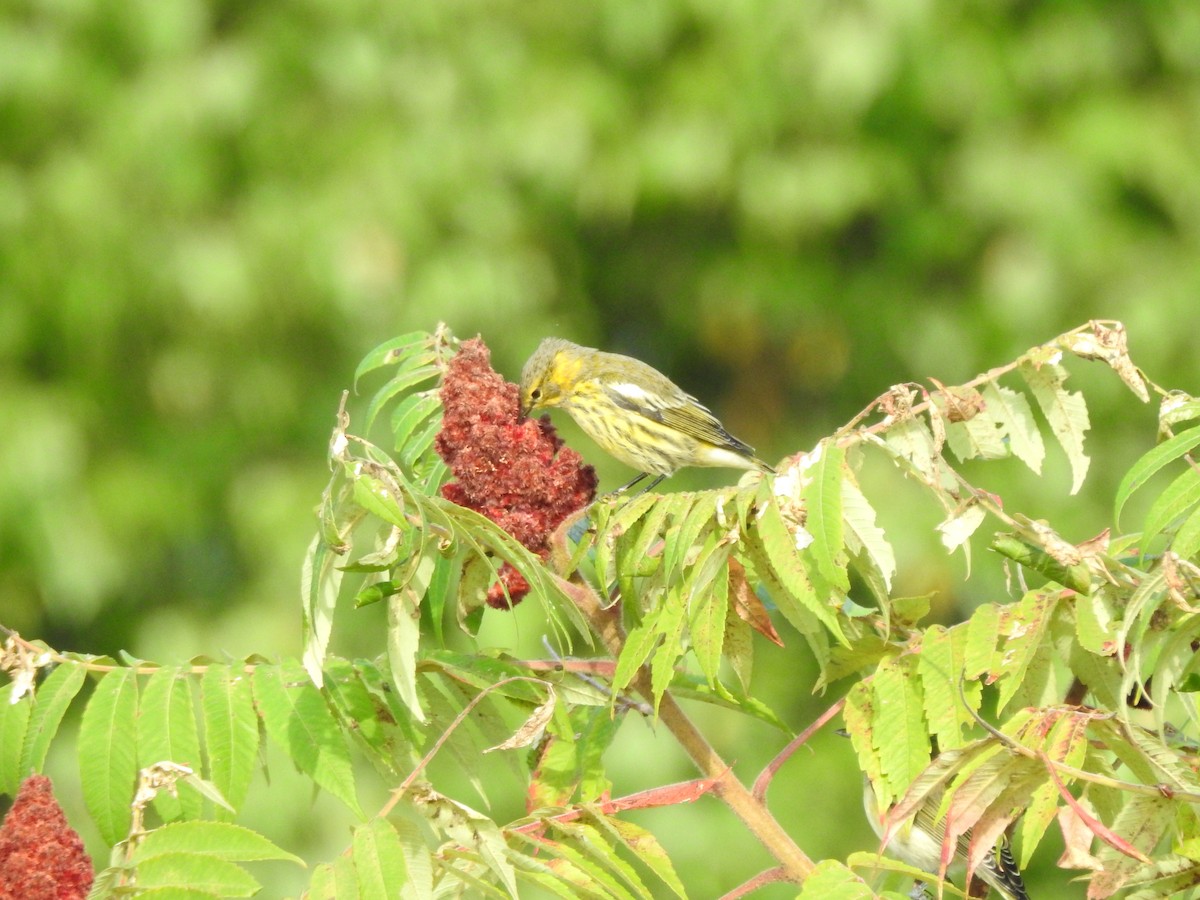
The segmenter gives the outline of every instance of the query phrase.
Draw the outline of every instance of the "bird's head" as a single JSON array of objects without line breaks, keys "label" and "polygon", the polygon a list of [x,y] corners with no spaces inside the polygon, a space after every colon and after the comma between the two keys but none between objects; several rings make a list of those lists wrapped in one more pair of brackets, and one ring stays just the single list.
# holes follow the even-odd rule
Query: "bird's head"
[{"label": "bird's head", "polygon": [[534,410],[558,406],[562,404],[569,393],[576,374],[578,358],[570,351],[579,349],[574,344],[558,338],[545,338],[524,365],[520,383],[520,405],[522,415],[527,415]]}]

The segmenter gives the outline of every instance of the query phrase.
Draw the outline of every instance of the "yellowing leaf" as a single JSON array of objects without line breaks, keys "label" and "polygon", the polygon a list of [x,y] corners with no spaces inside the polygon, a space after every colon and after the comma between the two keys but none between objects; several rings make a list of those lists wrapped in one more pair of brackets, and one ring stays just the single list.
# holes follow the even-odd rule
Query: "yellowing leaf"
[{"label": "yellowing leaf", "polygon": [[1020,366],[1020,372],[1030,387],[1053,433],[1066,453],[1073,473],[1071,494],[1077,493],[1087,473],[1090,461],[1083,448],[1085,435],[1090,427],[1088,412],[1082,393],[1068,391],[1063,387],[1067,374],[1065,370],[1053,363],[1045,363],[1038,367],[1027,363]]}]

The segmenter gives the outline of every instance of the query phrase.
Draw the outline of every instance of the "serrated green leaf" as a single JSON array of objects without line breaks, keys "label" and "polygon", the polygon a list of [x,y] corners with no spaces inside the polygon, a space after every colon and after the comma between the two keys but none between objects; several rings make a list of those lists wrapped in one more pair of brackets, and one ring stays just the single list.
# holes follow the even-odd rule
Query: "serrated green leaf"
[{"label": "serrated green leaf", "polygon": [[1086,650],[1078,643],[1072,642],[1069,649],[1067,660],[1072,674],[1087,686],[1099,705],[1113,710],[1125,701],[1120,693],[1121,673],[1111,658],[1104,658]]},{"label": "serrated green leaf", "polygon": [[409,791],[415,807],[436,829],[446,834],[449,838],[478,853],[480,858],[512,896],[517,896],[516,873],[508,857],[507,846],[500,828],[494,821],[463,804],[425,788]]},{"label": "serrated green leaf", "polygon": [[429,364],[410,369],[402,369],[374,394],[368,406],[363,429],[364,434],[369,433],[382,409],[400,395],[415,388],[425,382],[441,376],[443,371],[440,365]]},{"label": "serrated green leaf", "polygon": [[616,578],[617,574],[613,561],[618,541],[648,512],[657,506],[661,498],[650,494],[642,494],[629,499],[613,511],[611,501],[598,501],[596,505],[599,516],[603,521],[595,543],[596,550],[595,567],[598,583],[602,591],[606,591],[610,583]]},{"label": "serrated green leaf", "polygon": [[10,703],[6,692],[0,692],[0,794],[15,797],[20,784],[29,774],[28,770],[22,772],[20,761],[28,729],[30,716],[33,706],[33,698],[29,695],[24,696],[16,704]]},{"label": "serrated green leaf", "polygon": [[877,896],[865,881],[838,860],[825,860],[820,862],[806,879],[797,900],[872,900]]},{"label": "serrated green leaf", "polygon": [[796,609],[798,605],[814,616],[843,644],[848,643],[836,615],[827,598],[818,596],[810,574],[806,571],[796,547],[794,538],[784,523],[778,507],[773,503],[765,506],[755,528],[747,534],[746,541],[749,546],[761,550],[762,559],[768,564],[783,591],[779,596],[773,597],[779,609],[798,630],[804,630],[800,623],[801,619]]},{"label": "serrated green leaf", "polygon": [[655,618],[655,631],[662,639],[656,647],[650,661],[651,685],[656,712],[662,695],[669,685],[673,677],[676,664],[685,652],[683,641],[684,613],[683,605],[675,596],[670,596],[663,604],[659,614]]},{"label": "serrated green leaf", "polygon": [[[436,354],[433,348],[434,336],[425,331],[417,331],[402,335],[385,342],[372,350],[362,359],[355,371],[354,380],[355,385],[367,372],[389,365],[395,365],[407,361],[411,364],[421,365],[436,358]],[[418,359],[413,361],[414,355]]]},{"label": "serrated green leaf", "polygon": [[733,691],[718,680],[711,688],[706,683],[687,673],[677,672],[671,687],[674,697],[697,701],[740,712],[770,725],[789,735],[793,732],[780,716],[764,703],[745,691]]},{"label": "serrated green leaf", "polygon": [[[209,665],[201,680],[201,705],[209,778],[234,809],[240,809],[245,800],[257,762],[259,741],[258,718],[254,710],[250,678],[244,671],[231,669],[227,664],[214,663]],[[216,814],[224,819],[229,815],[219,808]]]},{"label": "serrated green leaf", "polygon": [[137,863],[156,856],[173,853],[187,853],[234,862],[262,861],[266,860],[289,861],[304,866],[304,860],[283,850],[263,836],[248,828],[231,823],[197,820],[168,824],[147,833],[135,847],[132,860]]},{"label": "serrated green leaf", "polygon": [[[442,429],[443,419],[440,413],[425,420],[424,424],[412,434],[408,441],[400,450],[400,464],[407,471],[414,470],[419,460],[426,455],[436,438]],[[439,459],[437,462],[445,471],[449,471]]]},{"label": "serrated green leaf", "polygon": [[1068,374],[1061,366],[1046,362],[1039,367],[1024,362],[1019,370],[1029,386],[1053,433],[1067,455],[1073,474],[1071,494],[1077,493],[1087,473],[1090,461],[1083,448],[1084,439],[1090,426],[1087,408],[1082,393],[1068,391],[1062,386]]},{"label": "serrated green leaf", "polygon": [[[877,669],[872,683],[874,718],[873,746],[879,757],[882,775],[893,798],[911,785],[930,762],[930,746],[925,721],[919,680],[916,676],[916,660],[911,657],[895,657],[882,661]],[[885,807],[890,805],[890,798],[881,798]]]},{"label": "serrated green leaf", "polygon": [[[618,579],[627,579],[636,575],[647,574],[646,564],[651,558],[650,552],[654,544],[663,538],[663,526],[673,509],[673,504],[665,498],[663,502],[656,503],[640,516],[638,522],[627,530],[615,544],[616,555],[614,563]],[[659,561],[663,558],[663,554],[661,550],[656,555]],[[631,535],[631,531],[636,527],[636,535]]]},{"label": "serrated green leaf", "polygon": [[940,481],[935,472],[934,461],[938,456],[933,435],[924,420],[914,416],[894,423],[884,434],[885,443],[898,455],[912,463],[916,470],[936,484]]},{"label": "serrated green leaf", "polygon": [[1141,546],[1143,554],[1147,552],[1154,539],[1175,521],[1196,508],[1200,500],[1200,471],[1188,467],[1168,485],[1158,497],[1154,500],[1143,524]]},{"label": "serrated green leaf", "polygon": [[[703,568],[715,561],[718,569],[705,579],[703,572],[688,586],[688,628],[692,650],[710,686],[717,682],[725,636],[725,623],[728,610],[729,577],[728,560],[732,548],[728,545],[721,545],[720,552],[712,553],[699,568]],[[697,583],[703,580],[709,582],[706,588],[697,592]]]},{"label": "serrated green leaf", "polygon": [[852,552],[869,560],[882,583],[883,589],[877,592],[877,599],[882,603],[886,601],[896,570],[895,552],[887,539],[884,530],[876,524],[876,512],[850,474],[846,472],[841,482],[843,515],[845,524],[845,536],[847,545]]},{"label": "serrated green leaf", "polygon": [[388,617],[388,657],[390,669],[396,691],[417,721],[424,722],[425,718],[416,686],[416,665],[420,642],[420,604],[435,569],[436,560],[427,547],[405,588],[387,599]]},{"label": "serrated green leaf", "polygon": [[1004,442],[1004,432],[1001,424],[995,420],[989,408],[966,420],[948,422],[946,429],[947,442],[955,456],[961,461],[979,458],[990,460],[1006,458],[1010,453]]},{"label": "serrated green leaf", "polygon": [[[579,846],[579,842],[561,838],[561,834],[555,834],[556,840],[545,839],[541,841],[543,854],[556,856],[560,863],[565,862],[570,864],[581,873],[584,879],[576,884],[577,889],[587,888],[594,896],[630,900],[635,896],[623,886],[617,876],[612,873],[609,866],[597,861],[592,854],[587,853]],[[543,821],[556,832],[562,832],[556,821],[548,818]]]},{"label": "serrated green leaf", "polygon": [[363,812],[357,801],[349,750],[345,737],[317,689],[300,666],[285,663],[278,665],[259,665],[252,676],[255,700],[268,735],[293,761],[302,772],[360,816]]},{"label": "serrated green leaf", "polygon": [[875,696],[871,684],[864,680],[854,681],[847,694],[842,714],[861,772],[873,784],[882,784],[882,775],[878,756],[874,749]]},{"label": "serrated green leaf", "polygon": [[334,866],[327,863],[321,863],[314,868],[306,896],[310,900],[338,900],[339,896],[336,883]]},{"label": "serrated green leaf", "polygon": [[31,772],[41,772],[50,745],[70,704],[81,688],[86,678],[85,666],[72,663],[62,663],[53,670],[38,687],[35,694],[20,760],[19,779],[23,779]]},{"label": "serrated green leaf", "polygon": [[78,740],[78,752],[84,801],[102,837],[110,846],[127,837],[131,819],[131,804],[138,772],[135,730],[130,726],[137,714],[137,689],[135,676],[130,669],[118,668],[107,673],[100,680],[83,713]]},{"label": "serrated green leaf", "polygon": [[1115,648],[1115,637],[1114,616],[1105,592],[1099,591],[1089,596],[1079,596],[1073,603],[1076,625],[1076,634],[1080,646],[1096,655],[1111,655]]},{"label": "serrated green leaf", "polygon": [[683,514],[683,519],[677,529],[673,528],[668,534],[667,543],[664,553],[664,565],[666,576],[673,580],[686,566],[686,561],[691,550],[698,540],[703,530],[712,527],[715,523],[715,512],[719,494],[710,491],[692,495],[679,495],[684,502],[672,510],[676,515]]},{"label": "serrated green leaf", "polygon": [[1000,611],[995,604],[984,604],[977,608],[972,614],[967,626],[967,635],[963,663],[963,678],[974,679],[991,670],[996,647],[999,639]]},{"label": "serrated green leaf", "polygon": [[395,777],[417,761],[411,758],[412,748],[405,731],[399,726],[389,706],[369,689],[354,666],[342,660],[332,658],[328,661],[325,689],[343,721],[347,731],[361,746],[370,760],[385,777]]},{"label": "serrated green leaf", "polygon": [[301,570],[301,598],[302,602],[305,646],[303,657],[305,667],[316,686],[321,684],[323,662],[332,632],[332,623],[343,575],[336,565],[339,558],[321,534],[316,534],[308,546]]},{"label": "serrated green leaf", "polygon": [[[1127,835],[1130,844],[1147,856],[1151,855],[1172,826],[1175,818],[1174,804],[1165,797],[1132,794],[1127,797],[1126,801],[1109,827],[1116,834]],[[1095,853],[1103,866],[1103,872],[1120,878],[1137,870],[1142,864],[1126,853],[1107,844],[1101,844]]]},{"label": "serrated green leaf", "polygon": [[593,802],[611,794],[612,784],[608,776],[605,754],[615,739],[624,718],[610,715],[607,709],[600,708],[582,709],[570,709],[570,720],[575,726],[573,733],[575,741],[579,779],[578,795],[581,802]]},{"label": "serrated green leaf", "polygon": [[794,601],[778,579],[768,561],[764,560],[761,544],[754,540],[747,540],[744,546],[752,555],[756,572],[769,598],[784,615],[788,621],[806,640],[823,674],[830,661],[829,633],[817,616],[804,605]]},{"label": "serrated green leaf", "polygon": [[398,835],[407,873],[407,879],[402,897],[406,900],[433,900],[434,895],[433,882],[433,863],[431,849],[427,847],[424,835],[420,830],[416,822],[406,817],[400,817],[390,822]]},{"label": "serrated green leaf", "polygon": [[1153,677],[1149,689],[1154,705],[1155,726],[1158,733],[1167,733],[1167,705],[1187,672],[1194,669],[1197,655],[1192,645],[1200,634],[1200,615],[1186,615],[1174,625],[1154,664]]},{"label": "serrated green leaf", "polygon": [[[532,855],[514,850],[510,850],[510,858],[523,879],[567,900],[607,900],[614,897],[625,898],[625,894],[613,894],[606,886],[600,885],[592,872],[581,867],[571,857],[578,857],[579,853],[564,843],[518,832],[513,837],[533,847]],[[490,885],[469,881],[468,885],[475,888],[477,896],[504,899],[504,895]],[[460,869],[455,874],[463,876]]]},{"label": "serrated green leaf", "polygon": [[852,674],[862,673],[875,668],[884,657],[894,653],[894,646],[877,634],[870,633],[853,642],[850,647],[837,646],[831,649],[829,664],[823,671],[813,691],[822,690],[830,683]]},{"label": "serrated green leaf", "polygon": [[824,579],[843,592],[850,589],[846,566],[838,561],[844,545],[843,527],[842,482],[845,451],[830,441],[822,445],[820,457],[809,472],[811,479],[803,491],[807,512],[805,527],[814,540],[808,549]]},{"label": "serrated green leaf", "polygon": [[738,614],[735,603],[729,603],[727,609],[722,651],[744,692],[749,691],[753,670],[753,637],[750,625]]},{"label": "serrated green leaf", "polygon": [[[1019,823],[1021,856],[1019,865],[1022,869],[1028,865],[1045,832],[1058,813],[1060,798],[1058,788],[1051,780],[1036,788]],[[1044,751],[1050,759],[1078,768],[1084,766],[1087,748],[1086,716],[1065,715],[1052,728],[1045,743]]]},{"label": "serrated green leaf", "polygon": [[396,832],[386,820],[375,818],[367,823],[356,827],[353,832],[352,848],[360,895],[367,897],[391,898],[400,897],[402,890],[408,879],[404,855]]},{"label": "serrated green leaf", "polygon": [[1114,504],[1114,521],[1119,523],[1122,510],[1130,497],[1153,476],[1165,466],[1184,456],[1200,444],[1200,426],[1196,426],[1180,433],[1158,445],[1140,458],[1126,473],[1117,489]]},{"label": "serrated green leaf", "polygon": [[613,884],[616,896],[625,896],[649,900],[652,896],[632,866],[618,854],[610,841],[604,839],[608,832],[595,826],[592,822],[555,820],[555,831],[596,865],[597,870],[612,874],[615,879],[605,882]]},{"label": "serrated green leaf", "polygon": [[424,426],[429,418],[437,415],[441,408],[441,401],[435,393],[419,393],[409,395],[397,404],[391,415],[390,426],[393,436],[395,450],[400,453],[416,432]]},{"label": "serrated green leaf", "polygon": [[1025,394],[989,382],[982,388],[982,395],[992,419],[1003,422],[1009,447],[1014,455],[1024,463],[1036,474],[1040,475],[1045,454],[1045,446],[1033,415],[1028,399]]},{"label": "serrated green leaf", "polygon": [[234,863],[207,855],[183,852],[163,854],[146,859],[137,866],[137,882],[139,889],[172,888],[212,891],[222,897],[251,897],[261,889],[259,883],[242,868]]},{"label": "serrated green leaf", "polygon": [[1200,508],[1196,508],[1188,515],[1173,536],[1170,543],[1170,549],[1182,559],[1192,560],[1200,549]]},{"label": "serrated green leaf", "polygon": [[651,832],[631,822],[613,817],[602,817],[605,827],[644,864],[649,867],[662,882],[676,897],[685,898],[686,894],[683,884],[675,871],[665,850]]},{"label": "serrated green leaf", "polygon": [[444,623],[446,607],[457,595],[466,555],[465,551],[459,550],[448,556],[439,556],[427,590],[424,604],[427,610],[427,618],[432,626],[435,646],[444,645]]},{"label": "serrated green leaf", "polygon": [[1029,669],[1042,645],[1060,594],[1057,590],[1029,591],[1018,604],[1009,607],[1006,615],[1008,635],[989,679],[989,683],[999,683],[998,710],[1003,712],[1022,688],[1028,689]]},{"label": "serrated green leaf", "polygon": [[[353,478],[352,489],[354,501],[369,513],[389,524],[404,529],[410,527],[405,514],[405,497],[398,486],[361,470]],[[347,462],[348,467],[357,466],[355,462]]]},{"label": "serrated green leaf", "polygon": [[[936,738],[939,749],[953,749],[964,745],[963,730],[972,724],[969,710],[964,709],[959,696],[963,651],[961,645],[966,636],[965,628],[948,629],[938,625],[927,628],[921,640],[921,652],[918,658],[917,671],[921,678],[924,712],[930,734]],[[976,681],[963,686],[969,698],[977,708],[981,687]]]},{"label": "serrated green leaf", "polygon": [[[140,699],[137,723],[137,744],[139,764],[144,767],[166,760],[185,765],[197,772],[201,771],[201,755],[190,683],[177,667],[161,667],[147,680]],[[155,808],[165,822],[180,818],[196,819],[201,815],[202,798],[194,790],[179,790],[176,797],[161,790],[155,798]]]},{"label": "serrated green leaf", "polygon": [[662,614],[660,608],[645,618],[642,623],[629,632],[616,665],[612,679],[613,701],[631,682],[636,675],[638,670],[646,661],[655,647],[659,639],[656,620],[657,616]]}]

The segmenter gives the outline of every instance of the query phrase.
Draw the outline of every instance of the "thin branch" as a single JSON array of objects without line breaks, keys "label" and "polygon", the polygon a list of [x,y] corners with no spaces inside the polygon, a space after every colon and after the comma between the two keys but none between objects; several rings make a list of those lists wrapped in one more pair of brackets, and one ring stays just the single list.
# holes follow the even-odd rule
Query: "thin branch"
[{"label": "thin branch", "polygon": [[491,692],[510,683],[522,681],[545,685],[545,681],[531,677],[521,676],[512,676],[489,685],[473,697],[438,738],[430,749],[399,786],[392,791],[389,799],[380,810],[377,817],[386,818],[416,779],[425,769],[454,732],[481,701]]},{"label": "thin branch", "polygon": [[841,713],[847,698],[843,697],[821,714],[811,725],[798,735],[769,762],[755,781],[752,788],[752,795],[759,802],[765,804],[765,795],[776,773],[798,748],[806,743],[811,736],[819,730],[832,718]]},{"label": "thin branch", "polygon": [[[670,691],[664,691],[658,699],[659,718],[706,778],[712,782],[714,791],[781,864],[782,878],[801,884],[815,868],[814,864],[782,827],[762,802],[751,794],[682,709]],[[563,590],[589,622],[613,659],[618,659],[624,646],[625,636],[620,620],[619,604],[606,609],[596,594],[585,585],[558,579]],[[653,704],[655,697],[648,668],[642,666],[632,681],[635,690]]]},{"label": "thin branch", "polygon": [[787,880],[787,871],[782,867],[776,867],[759,873],[742,884],[722,896],[719,900],[734,900],[746,896],[767,885]]},{"label": "thin branch", "polygon": [[534,821],[506,829],[506,831],[527,833],[537,831],[548,821],[559,823],[569,822],[590,814],[614,815],[623,811],[671,806],[695,801],[716,788],[713,779],[694,779],[642,791],[620,798],[607,800],[584,807],[573,808],[552,816],[541,816]]}]

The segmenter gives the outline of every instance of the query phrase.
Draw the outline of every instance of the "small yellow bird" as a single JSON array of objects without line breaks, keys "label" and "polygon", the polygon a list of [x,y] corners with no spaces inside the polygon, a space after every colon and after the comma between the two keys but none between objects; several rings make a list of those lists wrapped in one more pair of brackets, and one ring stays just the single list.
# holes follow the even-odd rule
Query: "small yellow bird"
[{"label": "small yellow bird", "polygon": [[520,399],[522,415],[537,409],[562,408],[605,452],[642,473],[619,490],[623,492],[650,475],[658,476],[646,487],[647,491],[684,466],[731,467],[773,472],[772,468],[755,456],[752,448],[730,434],[709,410],[658,371],[637,359],[588,348],[557,338],[545,338],[523,367],[520,385]]},{"label": "small yellow bird", "polygon": [[[942,791],[931,793],[916,813],[912,822],[904,824],[894,831],[885,848],[886,853],[926,872],[935,873],[940,869],[942,845],[946,834],[946,820],[935,818],[942,801]],[[1000,844],[988,852],[974,874],[1007,900],[1030,900],[1022,876],[1006,840],[1002,840]],[[880,838],[884,837],[884,827],[876,794],[869,780],[864,776],[864,807],[868,820]],[[953,860],[961,865],[967,858],[970,838],[969,834],[959,837]],[[928,896],[922,883],[918,881],[913,896]]]}]

